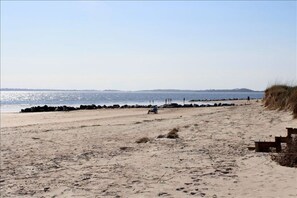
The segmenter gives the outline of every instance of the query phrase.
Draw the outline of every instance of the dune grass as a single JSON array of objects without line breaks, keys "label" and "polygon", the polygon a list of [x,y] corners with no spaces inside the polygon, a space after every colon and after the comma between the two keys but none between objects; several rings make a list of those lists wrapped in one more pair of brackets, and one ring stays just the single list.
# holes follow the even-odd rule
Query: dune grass
[{"label": "dune grass", "polygon": [[[268,109],[279,110],[287,110],[292,111],[294,119],[295,118],[297,118],[297,86],[279,85],[273,85],[265,90],[265,95],[263,100],[264,104]],[[295,137],[290,144],[287,144],[287,146],[285,150],[281,153],[274,157],[274,160],[278,162],[279,164],[283,166],[296,167],[297,165],[297,137]]]},{"label": "dune grass", "polygon": [[265,106],[270,109],[277,110],[288,110],[293,112],[294,119],[295,118],[297,118],[297,86],[279,85],[273,85],[265,90],[265,95],[263,101]]}]

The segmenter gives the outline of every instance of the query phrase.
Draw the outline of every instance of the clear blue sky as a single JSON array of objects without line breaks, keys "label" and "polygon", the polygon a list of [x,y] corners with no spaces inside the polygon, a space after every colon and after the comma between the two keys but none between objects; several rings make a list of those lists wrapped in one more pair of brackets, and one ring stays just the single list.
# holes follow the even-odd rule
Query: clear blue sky
[{"label": "clear blue sky", "polygon": [[230,88],[239,88],[244,87],[260,90],[276,82],[296,82],[297,71],[296,67],[296,1],[264,1],[260,2],[226,1],[202,1],[172,2],[168,1],[134,2],[124,2],[66,1],[62,2],[54,1],[1,1],[1,87],[81,89],[112,89],[131,90],[165,88],[189,89]]}]

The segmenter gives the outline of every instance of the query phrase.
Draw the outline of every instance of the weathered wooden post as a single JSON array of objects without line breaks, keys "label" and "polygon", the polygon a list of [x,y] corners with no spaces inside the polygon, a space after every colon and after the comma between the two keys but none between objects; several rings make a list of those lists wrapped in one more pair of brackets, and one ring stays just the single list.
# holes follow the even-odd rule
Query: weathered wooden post
[{"label": "weathered wooden post", "polygon": [[281,147],[282,137],[281,136],[279,137],[276,136],[275,139],[275,144],[276,152],[281,152]]},{"label": "weathered wooden post", "polygon": [[297,134],[297,128],[287,128],[287,137],[290,137],[291,139],[292,135],[293,134]]}]

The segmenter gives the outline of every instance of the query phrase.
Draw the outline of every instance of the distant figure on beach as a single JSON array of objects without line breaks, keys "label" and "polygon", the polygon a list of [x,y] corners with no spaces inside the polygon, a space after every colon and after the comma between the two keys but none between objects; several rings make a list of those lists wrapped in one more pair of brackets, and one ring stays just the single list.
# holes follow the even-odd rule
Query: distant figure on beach
[{"label": "distant figure on beach", "polygon": [[148,110],[148,114],[152,112],[153,113],[157,114],[158,112],[158,107],[156,106],[155,105],[152,109]]},{"label": "distant figure on beach", "polygon": [[183,104],[185,104],[185,98],[183,98]]},{"label": "distant figure on beach", "polygon": [[249,103],[250,101],[250,97],[248,95],[247,100]]}]

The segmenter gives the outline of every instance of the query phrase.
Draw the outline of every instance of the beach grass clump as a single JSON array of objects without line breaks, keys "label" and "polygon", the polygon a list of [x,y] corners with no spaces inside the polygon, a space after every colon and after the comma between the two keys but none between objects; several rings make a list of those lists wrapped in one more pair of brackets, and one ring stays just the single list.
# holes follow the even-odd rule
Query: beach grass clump
[{"label": "beach grass clump", "polygon": [[292,92],[288,100],[288,108],[292,110],[293,112],[294,119],[295,118],[297,118],[297,86],[293,88],[291,92]]},{"label": "beach grass clump", "polygon": [[175,139],[179,138],[178,134],[177,134],[179,130],[178,128],[174,128],[167,134],[167,138],[171,139]]},{"label": "beach grass clump", "polygon": [[270,109],[275,110],[288,110],[293,112],[294,119],[295,118],[297,118],[297,86],[279,85],[273,85],[265,90],[265,95],[263,100],[264,104],[264,106]]},{"label": "beach grass clump", "polygon": [[136,143],[146,143],[150,141],[150,138],[146,137],[143,137],[141,138],[137,140],[136,139]]},{"label": "beach grass clump", "polygon": [[281,165],[283,166],[292,167],[297,167],[297,137],[293,137],[291,142],[287,144],[286,148],[280,153],[276,156],[273,157],[273,159]]}]

